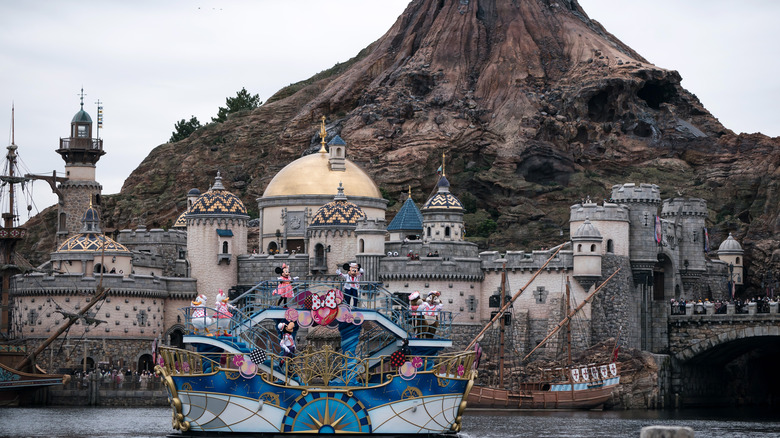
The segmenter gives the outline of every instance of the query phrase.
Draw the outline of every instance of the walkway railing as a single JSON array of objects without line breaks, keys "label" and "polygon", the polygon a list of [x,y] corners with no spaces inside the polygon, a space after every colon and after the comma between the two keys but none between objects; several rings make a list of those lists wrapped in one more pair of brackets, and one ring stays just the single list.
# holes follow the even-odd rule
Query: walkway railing
[{"label": "walkway railing", "polygon": [[670,304],[669,313],[672,316],[683,316],[712,315],[716,316],[723,315],[778,315],[780,307],[780,302],[772,301],[753,301],[749,302],[688,302],[674,302]]}]

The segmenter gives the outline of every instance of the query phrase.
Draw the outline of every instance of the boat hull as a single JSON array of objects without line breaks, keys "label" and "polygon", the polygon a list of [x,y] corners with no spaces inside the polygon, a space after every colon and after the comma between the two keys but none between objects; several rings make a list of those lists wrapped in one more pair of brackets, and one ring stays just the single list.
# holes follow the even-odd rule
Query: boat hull
[{"label": "boat hull", "polygon": [[[558,390],[527,389],[516,392],[495,388],[474,385],[468,396],[468,407],[478,409],[482,408],[505,409],[597,409],[610,399],[613,391],[619,384],[619,376],[606,380],[600,384],[582,388],[571,389],[568,385],[559,385]],[[543,387],[537,383],[536,387]]]},{"label": "boat hull", "polygon": [[174,412],[174,427],[185,431],[196,432],[288,434],[317,432],[321,433],[424,434],[438,434],[458,431],[466,394],[471,385],[471,379],[441,377],[432,372],[422,372],[409,381],[396,376],[377,386],[339,389],[330,387],[317,388],[280,385],[267,380],[267,375],[257,375],[248,379],[230,371],[219,371],[210,375],[194,376],[167,376],[166,383]]}]

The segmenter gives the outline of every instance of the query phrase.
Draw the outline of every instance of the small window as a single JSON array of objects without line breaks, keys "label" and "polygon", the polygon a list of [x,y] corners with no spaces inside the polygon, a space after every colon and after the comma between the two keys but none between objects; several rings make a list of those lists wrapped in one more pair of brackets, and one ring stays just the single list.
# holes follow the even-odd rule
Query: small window
[{"label": "small window", "polygon": [[607,252],[610,253],[614,253],[614,243],[612,239],[609,239],[607,242]]},{"label": "small window", "polygon": [[77,137],[82,138],[86,138],[87,136],[87,126],[83,125],[79,125],[77,128]]},{"label": "small window", "polygon": [[360,239],[359,242],[359,251],[360,253],[364,253],[365,251],[365,243],[363,239]]},{"label": "small window", "polygon": [[736,265],[740,265],[740,257],[736,257],[735,262]]},{"label": "small window", "polygon": [[596,245],[594,244],[592,244],[590,248],[590,252],[595,252],[596,250]]},{"label": "small window", "polygon": [[450,227],[448,226],[446,227],[445,228],[445,237],[450,237]]},{"label": "small window", "polygon": [[428,227],[427,230],[427,237],[430,237],[431,235],[431,227]]},{"label": "small window", "polygon": [[578,244],[577,248],[577,252],[582,252],[582,244]]},{"label": "small window", "polygon": [[226,241],[225,240],[222,244],[222,253],[224,254],[228,254],[228,242]]}]

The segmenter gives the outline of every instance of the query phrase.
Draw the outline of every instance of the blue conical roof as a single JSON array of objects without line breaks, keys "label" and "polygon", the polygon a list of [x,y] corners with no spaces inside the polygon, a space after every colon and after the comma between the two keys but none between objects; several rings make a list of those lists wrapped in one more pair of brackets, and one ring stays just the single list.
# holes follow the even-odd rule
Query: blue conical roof
[{"label": "blue conical roof", "polygon": [[410,196],[404,203],[402,207],[393,219],[387,228],[388,231],[406,230],[413,231],[422,231],[423,228],[422,223],[423,219],[421,213]]}]

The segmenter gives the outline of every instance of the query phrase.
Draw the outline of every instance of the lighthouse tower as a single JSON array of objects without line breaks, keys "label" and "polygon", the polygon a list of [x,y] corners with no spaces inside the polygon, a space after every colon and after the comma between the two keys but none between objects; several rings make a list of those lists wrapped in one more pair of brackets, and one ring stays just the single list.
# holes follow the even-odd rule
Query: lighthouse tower
[{"label": "lighthouse tower", "polygon": [[82,226],[81,221],[82,213],[92,206],[99,210],[101,205],[100,195],[103,187],[97,182],[95,176],[96,164],[100,157],[105,154],[101,139],[92,137],[92,120],[89,114],[83,109],[84,101],[84,94],[82,88],[80,108],[71,121],[70,136],[65,138],[61,138],[57,152],[65,160],[66,181],[59,184],[58,189],[61,195],[58,207],[57,238],[58,244],[63,242],[70,235],[78,233]]}]

